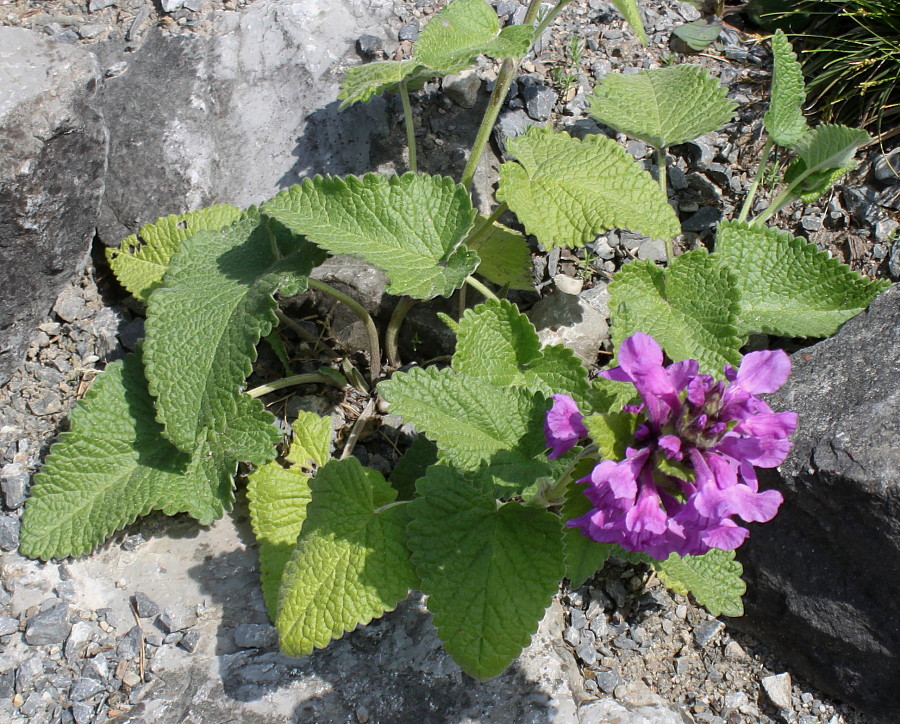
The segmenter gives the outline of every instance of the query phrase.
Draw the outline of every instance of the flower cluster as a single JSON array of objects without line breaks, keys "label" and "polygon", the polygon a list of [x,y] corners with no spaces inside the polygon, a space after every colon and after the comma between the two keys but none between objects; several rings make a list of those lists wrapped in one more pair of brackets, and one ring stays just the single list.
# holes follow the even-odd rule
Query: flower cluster
[{"label": "flower cluster", "polygon": [[[780,493],[771,489],[760,493],[754,467],[771,468],[783,462],[792,446],[787,439],[797,426],[796,412],[775,412],[756,395],[776,391],[790,375],[790,360],[782,350],[747,353],[738,370],[725,366],[725,383],[699,372],[698,363],[692,359],[664,366],[662,349],[651,336],[639,333],[623,341],[619,353],[620,366],[600,373],[609,380],[633,383],[644,403],[625,410],[639,416],[634,438],[623,461],[603,460],[580,483],[586,483],[585,494],[595,507],[586,514],[567,523],[597,542],[615,543],[628,550],[644,552],[662,561],[671,553],[700,555],[715,547],[729,551],[741,545],[750,531],[733,521],[735,515],[746,521],[764,522],[773,518],[783,500]],[[571,449],[587,432],[575,402],[566,395],[556,395],[546,419],[545,432],[552,459]]]}]

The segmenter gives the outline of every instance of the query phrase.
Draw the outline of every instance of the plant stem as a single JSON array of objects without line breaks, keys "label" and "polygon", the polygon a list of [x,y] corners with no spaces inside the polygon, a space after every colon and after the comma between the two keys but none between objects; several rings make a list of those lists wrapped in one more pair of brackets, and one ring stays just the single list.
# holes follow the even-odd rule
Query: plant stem
[{"label": "plant stem", "polygon": [[583,458],[597,453],[598,449],[596,445],[589,445],[582,450],[552,486],[544,491],[540,491],[524,503],[527,505],[537,507],[549,507],[559,504],[559,498],[563,495],[570,481],[570,477],[576,466]]},{"label": "plant stem", "polygon": [[463,242],[468,245],[485,234],[490,232],[492,226],[503,213],[508,210],[507,202],[503,202],[493,211],[489,217],[485,217],[476,224]]},{"label": "plant stem", "polygon": [[[656,153],[658,180],[659,185],[666,203],[668,203],[667,188],[667,150],[665,147],[655,148]],[[675,255],[673,241],[671,238],[665,238],[665,248],[667,263],[671,264]]]},{"label": "plant stem", "polygon": [[751,208],[760,184],[767,166],[767,158],[774,144],[773,140],[770,136],[767,140],[762,153],[760,163],[741,209],[737,222],[745,222]]},{"label": "plant stem", "polygon": [[486,286],[472,276],[470,275],[465,280],[468,284],[481,293],[486,299],[490,299],[498,302],[500,301],[496,295]]},{"label": "plant stem", "polygon": [[318,373],[304,373],[283,378],[248,390],[246,394],[252,398],[257,398],[278,390],[289,387],[307,384],[330,384],[342,390],[339,381],[329,376]]},{"label": "plant stem", "polygon": [[800,175],[780,192],[772,202],[760,215],[756,217],[750,222],[750,226],[756,226],[763,223],[773,215],[797,198],[793,193],[795,189],[813,173],[808,169]]},{"label": "plant stem", "polygon": [[397,342],[400,328],[409,311],[417,301],[410,297],[402,297],[395,307],[388,324],[385,334],[385,345],[388,362],[393,366],[400,366],[400,362]]},{"label": "plant stem", "polygon": [[[534,37],[537,40],[566,6],[574,0],[560,0],[556,6],[548,12],[536,29]],[[525,25],[529,22],[526,14]]]},{"label": "plant stem", "polygon": [[370,349],[370,368],[371,380],[374,384],[381,372],[381,351],[377,329],[372,318],[363,306],[350,297],[327,284],[310,276],[307,281],[309,287],[333,297],[347,306],[364,322],[369,339]]},{"label": "plant stem", "polygon": [[415,130],[413,120],[408,89],[405,82],[401,82],[400,87],[400,93],[404,114],[408,147],[409,161],[409,172],[415,173],[417,169]]}]

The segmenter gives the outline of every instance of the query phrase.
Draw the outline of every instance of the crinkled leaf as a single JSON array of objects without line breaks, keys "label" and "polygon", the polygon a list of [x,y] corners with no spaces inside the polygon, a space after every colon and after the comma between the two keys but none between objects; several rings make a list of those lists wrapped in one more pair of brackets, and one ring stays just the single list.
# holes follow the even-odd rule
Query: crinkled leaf
[{"label": "crinkled leaf", "polygon": [[303,656],[394,608],[418,582],[406,546],[409,517],[407,505],[390,506],[396,500],[396,492],[377,471],[364,467],[353,457],[343,460],[330,460],[309,484],[312,494],[296,547],[284,570],[279,598],[277,624],[282,652],[290,656]]},{"label": "crinkled leaf", "polygon": [[865,278],[804,240],[773,228],[750,227],[736,222],[724,222],[719,225],[714,255],[734,270],[741,296],[737,325],[739,334],[743,336],[756,332],[795,337],[826,337],[831,335],[846,321],[865,309],[879,293],[889,286],[889,281]]},{"label": "crinkled leaf", "polygon": [[866,144],[871,139],[865,131],[840,125],[823,124],[809,130],[793,147],[799,157],[788,169],[785,175],[785,183],[791,184],[798,181],[794,192],[806,202],[813,201],[826,191],[839,176],[855,167],[854,157],[858,148]]},{"label": "crinkled leaf", "polygon": [[459,323],[456,349],[452,363],[453,369],[479,378],[496,386],[521,386],[549,397],[555,393],[566,393],[584,404],[588,390],[587,371],[570,350],[558,345],[542,350],[536,331],[530,320],[507,300],[497,301],[489,301],[465,312]]},{"label": "crinkled leaf", "polygon": [[410,503],[409,546],[440,637],[451,656],[470,675],[483,680],[501,673],[529,642],[564,573],[558,517],[544,510],[509,502],[498,507],[489,483],[472,481],[447,466],[433,466],[417,486],[421,497]]},{"label": "crinkled leaf", "polygon": [[598,86],[591,98],[591,115],[604,124],[659,148],[665,148],[692,140],[706,133],[720,129],[731,120],[737,104],[726,98],[727,89],[698,65],[685,64],[658,69],[647,69],[630,75],[608,74]]},{"label": "crinkled leaf", "polygon": [[[473,471],[486,464],[490,465],[499,454],[503,459],[498,461],[507,467],[514,461],[525,467],[535,466],[536,477],[544,474],[540,462],[530,460],[545,450],[542,424],[548,404],[543,396],[520,387],[497,387],[477,377],[445,368],[428,367],[397,374],[379,385],[379,391],[390,404],[391,413],[398,415],[435,442],[445,459],[464,470]],[[522,486],[530,484],[530,480],[512,480]]]},{"label": "crinkled leaf", "polygon": [[184,240],[200,231],[214,231],[230,225],[244,214],[241,209],[227,205],[217,205],[188,213],[163,217],[142,227],[136,235],[132,235],[123,240],[119,248],[106,248],[106,257],[117,279],[135,298],[146,304],[152,291],[160,284],[168,267],[170,257]]},{"label": "crinkled leaf", "polygon": [[701,556],[688,556],[680,557],[676,554],[672,554],[664,561],[654,561],[653,565],[662,581],[669,587],[682,594],[689,591],[698,604],[704,606],[712,616],[724,615],[733,617],[742,616],[744,612],[741,596],[746,592],[746,585],[740,576],[743,571],[742,565],[735,559],[735,552],[713,549]]},{"label": "crinkled leaf", "polygon": [[259,548],[260,573],[263,595],[270,618],[274,623],[277,616],[277,602],[283,570],[293,551],[304,520],[310,499],[309,476],[303,468],[310,469],[310,463],[321,467],[327,460],[332,431],[330,420],[309,412],[301,411],[293,425],[293,440],[286,459],[294,464],[287,468],[274,461],[257,468],[248,477],[247,493],[251,523]]},{"label": "crinkled leaf", "polygon": [[781,146],[793,148],[809,130],[802,110],[806,99],[806,93],[801,66],[786,35],[779,29],[772,38],[772,49],[774,57],[774,64],[770,107],[764,116],[764,124],[767,132],[774,142]]},{"label": "crinkled leaf", "polygon": [[20,550],[23,555],[45,559],[86,554],[113,533],[155,509],[169,515],[184,512],[206,524],[221,516],[224,509],[232,506],[232,479],[237,464],[201,445],[194,456],[180,451],[162,436],[138,354],[131,354],[109,365],[70,414],[70,431],[63,434],[35,479],[23,516]]},{"label": "crinkled leaf", "polygon": [[637,332],[649,334],[657,340],[672,360],[697,359],[704,373],[721,376],[725,363],[736,367],[740,362],[740,339],[735,326],[739,309],[740,296],[735,278],[730,269],[702,249],[678,256],[665,271],[651,262],[634,262],[625,266],[610,285],[610,308],[613,320],[612,333],[615,349],[627,337]]},{"label": "crinkled leaf", "polygon": [[636,0],[610,0],[614,7],[620,12],[631,27],[637,33],[642,44],[647,46],[647,36],[637,4]]},{"label": "crinkled leaf", "polygon": [[391,93],[398,92],[402,83],[406,84],[407,90],[411,91],[419,89],[438,73],[414,60],[393,61],[389,60],[374,62],[349,68],[340,87],[338,98],[342,101],[338,110],[344,110],[357,102],[367,102],[374,96],[379,96],[387,92]]},{"label": "crinkled leaf", "polygon": [[259,339],[274,327],[276,302],[272,296],[279,284],[292,277],[304,279],[325,256],[315,246],[294,236],[277,223],[254,215],[218,232],[200,232],[185,240],[172,257],[163,284],[153,293],[148,306],[147,337],[144,356],[151,392],[157,399],[157,416],[165,426],[164,434],[181,449],[191,451],[198,441],[217,431],[238,459],[258,464],[272,458],[270,449],[279,436],[258,401],[253,403],[259,410],[247,418],[250,403],[242,401],[238,393],[251,369]]},{"label": "crinkled leaf", "polygon": [[[533,290],[531,253],[526,241],[522,235],[500,224],[495,222],[489,230],[466,241],[466,247],[477,253],[480,259],[480,263],[477,269],[478,274],[498,285],[520,290]],[[480,223],[485,217],[478,217]]]},{"label": "crinkled leaf", "polygon": [[483,0],[453,0],[427,23],[416,42],[414,54],[417,61],[435,70],[437,75],[444,75],[467,68],[477,55],[484,54],[497,58],[521,57],[525,54],[533,39],[533,29],[523,26],[510,26],[500,32],[498,16],[492,7]]},{"label": "crinkled leaf", "polygon": [[450,295],[478,265],[478,255],[464,246],[462,242],[473,223],[476,214],[466,190],[449,178],[408,173],[400,177],[369,174],[362,178],[315,177],[283,191],[263,206],[263,212],[279,220],[294,232],[305,236],[332,253],[357,256],[384,270],[392,280],[387,290],[396,296],[408,295],[421,300]]},{"label": "crinkled leaf", "polygon": [[500,169],[500,183],[497,194],[498,200],[507,202],[529,232],[534,234],[547,250],[557,246],[582,246],[607,229],[621,227],[639,231],[655,238],[670,238],[680,233],[680,224],[656,182],[623,148],[603,135],[592,135],[580,140],[547,129],[532,127],[525,135],[508,140],[508,150],[519,162],[505,162]]},{"label": "crinkled leaf", "polygon": [[689,22],[676,27],[673,31],[673,34],[682,40],[689,47],[693,50],[698,51],[703,50],[716,41],[722,29],[722,23],[718,21],[713,21],[702,19]]},{"label": "crinkled leaf", "polygon": [[415,494],[415,482],[424,475],[427,468],[438,462],[438,453],[437,446],[430,440],[423,436],[417,436],[402,458],[398,462],[390,476],[390,483],[398,492],[399,498],[403,500],[411,499]]},{"label": "crinkled leaf", "polygon": [[634,434],[637,422],[637,416],[626,412],[611,412],[607,413],[596,413],[586,416],[583,421],[594,444],[598,447],[600,459],[620,460],[625,458],[626,448],[634,442]]},{"label": "crinkled leaf", "polygon": [[591,382],[590,401],[589,409],[599,412],[613,413],[621,411],[624,405],[633,403],[639,400],[636,390],[633,384],[625,382],[619,382],[608,380],[602,377],[595,377]]},{"label": "crinkled leaf", "polygon": [[610,553],[614,548],[613,544],[596,542],[585,535],[580,528],[566,527],[566,522],[582,516],[592,509],[592,504],[583,492],[586,485],[573,480],[567,487],[565,500],[561,512],[561,522],[563,526],[563,541],[566,571],[565,576],[569,581],[570,588],[574,589],[580,587],[597,571],[602,568]]}]

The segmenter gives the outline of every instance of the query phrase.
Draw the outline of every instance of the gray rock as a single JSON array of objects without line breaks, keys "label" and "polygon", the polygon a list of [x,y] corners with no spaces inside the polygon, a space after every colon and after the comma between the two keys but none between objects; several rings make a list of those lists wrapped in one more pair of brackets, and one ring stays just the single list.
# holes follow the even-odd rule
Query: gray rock
[{"label": "gray rock", "polygon": [[626,143],[626,149],[630,155],[631,155],[637,160],[643,159],[647,155],[648,149],[647,145],[641,141],[631,140]]},{"label": "gray rock", "polygon": [[136,625],[128,631],[128,633],[119,640],[116,649],[117,654],[121,659],[134,660],[139,657],[142,637],[142,631],[140,627]]},{"label": "gray rock", "polygon": [[627,707],[610,698],[606,698],[584,704],[579,707],[577,721],[581,724],[682,724],[689,720],[684,718],[681,713],[663,705]]},{"label": "gray rock", "polygon": [[27,643],[34,646],[57,644],[62,645],[72,629],[72,625],[69,621],[69,606],[64,603],[59,603],[27,619],[24,637]]},{"label": "gray rock", "polygon": [[476,105],[481,86],[481,82],[474,70],[469,69],[457,74],[448,75],[443,80],[442,85],[447,97],[457,105],[463,108],[472,108]]},{"label": "gray rock", "polygon": [[792,709],[791,686],[791,677],[789,673],[785,673],[763,677],[761,681],[761,685],[772,704],[782,711],[788,711]]},{"label": "gray rock", "polygon": [[806,215],[801,218],[801,226],[808,231],[817,231],[823,228],[823,218],[818,215]]},{"label": "gray rock", "polygon": [[19,625],[18,619],[6,616],[2,616],[0,619],[0,636],[4,636],[18,631]]},{"label": "gray rock", "polygon": [[170,634],[182,631],[196,625],[198,621],[196,611],[182,603],[178,602],[174,602],[166,607],[164,611],[159,617],[158,621],[164,631]]},{"label": "gray rock", "polygon": [[84,701],[92,697],[104,689],[103,684],[95,679],[87,678],[79,678],[72,686],[69,696],[72,701]]},{"label": "gray rock", "polygon": [[106,133],[101,115],[92,107],[100,75],[96,57],[80,48],[56,42],[23,28],[0,26],[0,218],[4,219],[0,227],[0,384],[4,384],[22,360],[33,331],[69,278],[80,271],[86,262],[103,185],[106,154]]},{"label": "gray rock", "polygon": [[190,653],[194,653],[199,646],[201,638],[201,633],[195,629],[186,631],[178,643],[185,650]]},{"label": "gray rock", "polygon": [[688,188],[687,176],[683,170],[677,166],[669,166],[667,170],[667,175],[669,183],[674,190],[683,190]]},{"label": "gray rock", "polygon": [[401,41],[406,41],[415,42],[419,35],[420,29],[417,21],[413,21],[401,27],[398,33],[398,39]]},{"label": "gray rock", "polygon": [[525,103],[525,108],[528,116],[535,121],[545,121],[549,118],[556,100],[556,94],[551,88],[541,85],[535,85],[524,87],[521,93]]},{"label": "gray rock", "polygon": [[495,126],[493,132],[495,141],[499,147],[505,151],[506,147],[506,143],[509,138],[514,138],[524,134],[528,128],[535,124],[524,110],[520,109],[508,110],[501,113]]},{"label": "gray rock", "polygon": [[720,209],[714,206],[701,206],[697,211],[685,220],[682,224],[683,231],[696,232],[701,232],[711,228],[717,224],[722,217],[722,213]]},{"label": "gray rock", "polygon": [[15,689],[17,693],[24,693],[30,690],[39,679],[44,676],[44,667],[40,655],[32,655],[27,658],[16,668],[15,677]]},{"label": "gray rock", "polygon": [[836,336],[793,354],[793,373],[784,387],[767,400],[775,410],[796,410],[800,419],[790,455],[778,470],[760,470],[761,488],[779,488],[786,499],[774,521],[752,526],[750,538],[738,551],[749,593],[745,597],[746,616],[733,620],[734,626],[749,631],[795,668],[794,672],[873,716],[892,717],[900,708],[896,674],[900,669],[900,633],[894,613],[900,591],[900,448],[896,443],[900,428],[900,289],[895,285],[874,301],[869,310],[846,323]]},{"label": "gray rock", "polygon": [[891,247],[888,263],[889,271],[892,277],[896,280],[900,280],[900,238],[898,238]]},{"label": "gray rock", "polygon": [[74,702],[71,708],[71,711],[76,724],[88,724],[92,721],[95,711],[95,707],[83,702]]},{"label": "gray rock", "polygon": [[106,26],[102,24],[91,23],[81,25],[78,29],[79,36],[84,39],[92,39],[96,38],[106,30]]},{"label": "gray rock", "polygon": [[266,648],[274,646],[278,640],[278,634],[277,630],[274,626],[267,624],[259,625],[261,624],[241,623],[234,629],[233,636],[235,645],[242,648]]},{"label": "gray rock", "polygon": [[64,650],[64,655],[69,662],[73,662],[77,659],[82,658],[88,643],[98,630],[95,624],[85,621],[76,621],[73,625],[65,643]]},{"label": "gray rock", "polygon": [[7,509],[14,510],[22,506],[26,498],[25,494],[31,477],[27,468],[20,463],[13,462],[3,466],[0,470],[0,490],[2,490],[5,505]]},{"label": "gray rock", "polygon": [[599,687],[606,693],[611,694],[620,683],[620,678],[618,674],[614,669],[600,672],[595,675],[595,679]]},{"label": "gray rock", "polygon": [[134,602],[137,613],[140,618],[151,618],[159,613],[159,606],[144,593],[139,591],[134,594]]},{"label": "gray rock", "polygon": [[663,240],[653,239],[648,239],[638,247],[637,254],[639,259],[646,260],[651,260],[657,262],[665,262],[667,258],[665,243]]},{"label": "gray rock", "polygon": [[356,46],[358,52],[363,56],[369,58],[376,58],[380,57],[384,50],[384,39],[378,36],[370,34],[363,34],[357,39]]},{"label": "gray rock", "polygon": [[91,13],[100,11],[108,7],[115,6],[117,5],[117,0],[89,0],[88,8]]},{"label": "gray rock", "polygon": [[896,148],[889,153],[881,155],[876,159],[873,170],[875,178],[879,181],[891,183],[900,183],[900,148]]},{"label": "gray rock", "polygon": [[877,241],[882,242],[892,242],[896,236],[898,229],[900,229],[900,222],[890,217],[878,220],[873,226],[874,236]]},{"label": "gray rock", "polygon": [[184,3],[184,0],[161,0],[161,7],[164,12],[169,14],[173,13],[182,7]]},{"label": "gray rock", "polygon": [[712,620],[703,622],[694,628],[692,632],[694,639],[698,646],[704,647],[712,641],[724,628],[724,623],[718,620]]},{"label": "gray rock", "polygon": [[609,329],[606,319],[589,302],[578,296],[561,293],[557,291],[540,300],[527,314],[538,331],[542,344],[565,344],[586,364],[593,364],[596,359],[600,346],[608,336]]}]

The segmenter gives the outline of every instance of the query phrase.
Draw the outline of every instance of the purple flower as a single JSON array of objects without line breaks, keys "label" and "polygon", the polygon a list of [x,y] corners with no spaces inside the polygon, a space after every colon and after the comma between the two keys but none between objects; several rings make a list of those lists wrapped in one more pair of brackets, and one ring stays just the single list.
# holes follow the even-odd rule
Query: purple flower
[{"label": "purple flower", "polygon": [[622,461],[603,460],[580,483],[586,484],[584,492],[594,507],[587,514],[567,522],[595,541],[615,543],[630,551],[642,551],[656,559],[665,559],[671,553],[700,555],[715,547],[729,551],[741,545],[750,532],[733,521],[735,515],[746,521],[765,522],[773,518],[783,500],[778,490],[759,491],[754,467],[775,467],[785,460],[792,444],[787,439],[797,426],[797,415],[792,412],[775,413],[758,395],[775,391],[788,379],[791,361],[783,351],[760,351],[745,355],[738,370],[725,366],[725,383],[701,373],[695,359],[664,366],[662,350],[653,338],[639,332],[623,341],[619,353],[620,366],[600,373],[607,379],[633,383],[644,404],[626,410],[640,415],[633,442]]},{"label": "purple flower", "polygon": [[564,394],[553,394],[553,405],[546,415],[544,429],[547,445],[551,450],[548,459],[555,459],[571,449],[580,438],[588,436],[588,432],[582,421],[583,418],[574,399]]}]

